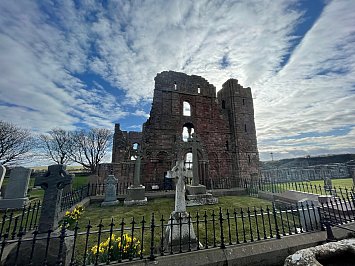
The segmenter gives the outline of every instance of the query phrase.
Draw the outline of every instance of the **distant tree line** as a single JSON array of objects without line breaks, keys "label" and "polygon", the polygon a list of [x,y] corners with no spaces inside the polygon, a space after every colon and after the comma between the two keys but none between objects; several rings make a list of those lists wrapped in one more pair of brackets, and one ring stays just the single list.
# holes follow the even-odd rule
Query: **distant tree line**
[{"label": "distant tree line", "polygon": [[30,131],[17,126],[8,122],[0,121],[0,163],[4,165],[10,165],[14,163],[19,163],[21,160],[28,159],[36,154],[40,154],[58,164],[64,164],[77,163],[81,165],[92,173],[96,173],[99,164],[105,156],[112,141],[112,133],[109,129],[93,128],[86,130],[76,130],[70,131],[58,128],[51,129],[48,133],[35,137]]}]

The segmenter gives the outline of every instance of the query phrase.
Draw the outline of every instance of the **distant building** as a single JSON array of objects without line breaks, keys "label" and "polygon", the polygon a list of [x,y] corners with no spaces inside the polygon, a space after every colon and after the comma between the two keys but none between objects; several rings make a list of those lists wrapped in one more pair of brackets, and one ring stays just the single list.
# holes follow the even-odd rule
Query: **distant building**
[{"label": "distant building", "polygon": [[132,181],[134,170],[134,162],[132,156],[135,149],[141,149],[143,153],[141,176],[142,183],[149,189],[153,186],[165,187],[170,184],[166,178],[167,171],[171,169],[177,160],[184,159],[189,168],[196,158],[191,159],[193,144],[197,151],[198,175],[201,184],[211,187],[235,187],[241,179],[257,178],[259,174],[259,158],[254,119],[253,99],[250,88],[243,88],[236,79],[230,79],[224,83],[222,89],[216,94],[216,88],[202,77],[169,71],[165,71],[155,76],[155,86],[154,95],[150,117],[143,125],[143,132],[128,132],[120,130],[120,125],[116,124],[115,129],[111,164],[101,164],[99,170],[99,176],[106,176],[112,172],[121,183]]}]

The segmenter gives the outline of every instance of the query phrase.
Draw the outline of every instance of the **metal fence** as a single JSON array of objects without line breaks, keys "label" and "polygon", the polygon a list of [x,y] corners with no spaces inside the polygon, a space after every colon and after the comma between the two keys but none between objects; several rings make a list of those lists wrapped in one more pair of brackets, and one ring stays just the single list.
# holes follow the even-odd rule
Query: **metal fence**
[{"label": "metal fence", "polygon": [[0,223],[0,240],[5,239],[15,239],[19,232],[25,233],[33,229],[38,225],[39,215],[39,211],[41,207],[39,200],[38,202],[31,203],[27,206],[25,206],[20,210],[4,210]]},{"label": "metal fence", "polygon": [[[152,212],[151,217],[134,217],[128,220],[124,219],[117,221],[113,219],[105,222],[101,221],[97,224],[84,224],[78,223],[69,229],[63,225],[59,234],[55,235],[51,230],[41,234],[35,229],[31,236],[25,235],[24,227],[18,226],[24,230],[10,237],[9,231],[1,237],[1,259],[4,254],[4,248],[15,242],[19,246],[26,242],[30,243],[34,251],[37,242],[44,241],[48,245],[55,240],[59,241],[56,258],[58,265],[64,261],[63,243],[68,240],[72,241],[73,247],[70,251],[69,258],[71,265],[81,265],[118,262],[145,259],[153,260],[158,256],[162,256],[213,248],[220,248],[263,240],[279,239],[285,236],[323,230],[324,221],[329,221],[333,224],[342,224],[354,221],[355,214],[354,201],[342,201],[332,202],[318,206],[311,204],[301,204],[296,208],[290,205],[282,208],[277,208],[273,205],[264,207],[229,209],[224,210],[220,208],[215,210],[190,213],[185,218],[180,214],[175,220],[171,217],[158,216]],[[173,241],[166,245],[167,234],[178,236],[177,241]],[[49,261],[48,254],[44,254],[43,261]],[[34,258],[32,254],[28,259],[29,265]],[[195,235],[198,244],[194,245],[193,235]]]},{"label": "metal fence", "polygon": [[350,187],[346,187],[334,186],[330,187],[304,182],[278,182],[273,180],[267,179],[260,179],[256,181],[252,181],[248,179],[244,179],[240,181],[240,186],[246,189],[252,193],[257,193],[257,191],[266,191],[274,193],[281,193],[288,190],[293,190],[297,191],[317,194],[322,195],[335,195],[335,196],[354,193],[354,186]]}]

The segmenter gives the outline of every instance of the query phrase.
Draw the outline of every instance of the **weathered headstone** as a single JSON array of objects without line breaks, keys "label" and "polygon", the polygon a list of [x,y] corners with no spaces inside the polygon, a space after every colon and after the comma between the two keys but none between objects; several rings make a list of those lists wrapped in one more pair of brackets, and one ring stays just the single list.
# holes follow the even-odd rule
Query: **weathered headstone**
[{"label": "weathered headstone", "polygon": [[297,191],[293,190],[289,190],[281,193],[275,194],[274,195],[275,204],[278,206],[288,205],[290,204],[294,206],[298,206],[298,201],[309,200],[314,202],[318,202],[318,199],[319,195],[310,193]]},{"label": "weathered headstone", "polygon": [[104,202],[101,203],[101,206],[110,206],[119,204],[119,202],[117,199],[117,194],[116,196],[117,190],[117,185],[118,181],[115,177],[114,175],[110,175],[106,178],[105,183],[105,197]]},{"label": "weathered headstone", "polygon": [[43,202],[42,203],[41,214],[38,228],[39,232],[47,232],[49,229],[53,230],[57,229],[63,188],[67,185],[71,184],[73,177],[66,170],[66,165],[52,165],[48,167],[48,172],[44,176],[40,176],[36,178],[35,182],[35,186],[41,186],[45,190]]},{"label": "weathered headstone", "polygon": [[[5,265],[28,265],[29,259],[32,255],[32,265],[44,265],[45,260],[47,265],[69,265],[74,241],[72,237],[66,236],[62,243],[60,237],[62,228],[58,228],[58,223],[62,192],[63,188],[72,182],[72,176],[67,173],[65,165],[52,165],[48,167],[48,172],[43,176],[36,177],[35,186],[41,186],[45,191],[39,222],[37,240],[36,242],[28,241],[21,243],[19,250],[16,244],[9,254],[6,259]],[[50,244],[48,245],[47,238],[49,230],[54,230],[51,234]],[[60,246],[62,250],[60,257],[59,255]],[[60,259],[63,263],[57,263]]]},{"label": "weathered headstone", "polygon": [[[190,144],[192,151],[192,184],[186,186],[187,196],[187,205],[192,206],[210,204],[214,204],[218,203],[218,198],[213,197],[211,193],[207,193],[206,186],[199,184],[198,163],[197,146],[199,146],[199,140],[195,133],[191,134],[193,136],[188,138],[188,143]],[[190,177],[191,171],[186,173],[186,176]]]},{"label": "weathered headstone", "polygon": [[28,201],[27,194],[30,176],[33,169],[22,167],[16,167],[11,170],[9,181],[6,187],[4,198],[0,200],[0,209],[7,209],[5,208],[14,209],[18,209],[24,207]]},{"label": "weathered headstone", "polygon": [[142,153],[141,151],[136,151],[135,170],[134,174],[133,185],[127,188],[127,195],[124,201],[124,205],[130,206],[133,205],[146,205],[147,203],[147,199],[145,196],[145,186],[141,185],[140,180],[140,169],[141,165]]},{"label": "weathered headstone", "polygon": [[304,231],[310,230],[312,228],[320,227],[320,221],[321,221],[317,207],[320,203],[318,201],[308,200],[309,199],[298,200],[297,206],[301,223],[301,225]]},{"label": "weathered headstone", "polygon": [[332,181],[330,177],[325,177],[324,182],[324,187],[325,191],[329,193],[331,195],[335,194],[334,193],[333,187],[332,185]]},{"label": "weathered headstone", "polygon": [[175,251],[179,250],[181,244],[181,248],[185,250],[189,247],[194,250],[199,244],[195,235],[192,221],[190,215],[186,212],[185,189],[185,181],[186,169],[184,165],[184,161],[178,161],[170,172],[171,177],[176,180],[175,205],[175,210],[171,213],[168,224],[166,228],[164,239],[164,249],[169,250],[171,249]]},{"label": "weathered headstone", "polygon": [[2,165],[0,165],[0,197],[1,195],[1,190],[3,181],[5,176],[6,170],[6,168]]}]

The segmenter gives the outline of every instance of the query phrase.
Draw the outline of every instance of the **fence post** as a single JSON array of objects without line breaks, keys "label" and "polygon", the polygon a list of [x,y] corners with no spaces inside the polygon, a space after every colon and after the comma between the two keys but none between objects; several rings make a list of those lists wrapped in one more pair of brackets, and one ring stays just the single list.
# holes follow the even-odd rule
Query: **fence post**
[{"label": "fence post", "polygon": [[275,205],[273,202],[272,206],[273,210],[273,214],[275,223],[276,237],[277,239],[281,239],[281,238],[278,226],[276,212]]},{"label": "fence post", "polygon": [[151,261],[155,260],[154,249],[154,231],[155,227],[154,220],[154,213],[152,213],[151,226],[151,237],[150,250],[150,254],[149,258]]},{"label": "fence post", "polygon": [[324,222],[325,228],[326,226],[327,237],[326,241],[328,242],[332,242],[336,241],[336,239],[333,234],[329,220],[327,220]]},{"label": "fence post", "polygon": [[223,226],[223,221],[224,219],[222,213],[222,209],[220,206],[219,210],[219,214],[220,228],[221,241],[221,245],[220,247],[221,249],[225,249],[224,237]]}]

